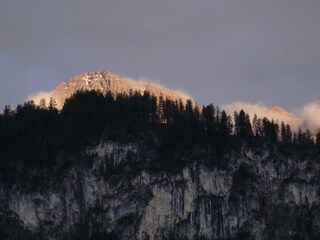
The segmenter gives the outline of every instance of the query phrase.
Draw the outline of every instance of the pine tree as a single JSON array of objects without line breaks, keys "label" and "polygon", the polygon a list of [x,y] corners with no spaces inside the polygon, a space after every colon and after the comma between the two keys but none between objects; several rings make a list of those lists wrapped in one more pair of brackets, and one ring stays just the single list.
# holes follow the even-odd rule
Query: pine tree
[{"label": "pine tree", "polygon": [[292,133],[290,125],[287,124],[286,127],[286,142],[288,143],[292,143]]},{"label": "pine tree", "polygon": [[278,124],[276,124],[272,119],[271,123],[266,117],[262,119],[263,131],[263,137],[269,141],[273,142],[277,142],[278,140],[278,136],[279,128]]},{"label": "pine tree", "polygon": [[205,128],[206,131],[209,136],[211,136],[214,130],[214,123],[215,107],[211,104],[207,105],[209,106],[203,108],[202,114],[204,118]]},{"label": "pine tree", "polygon": [[311,133],[309,129],[307,129],[305,133],[305,144],[310,145],[314,144],[313,143],[312,137]]},{"label": "pine tree", "polygon": [[287,136],[286,127],[283,121],[281,123],[281,131],[280,129],[281,135],[281,139],[282,143],[287,143],[287,138],[288,140]]},{"label": "pine tree", "polygon": [[292,141],[294,145],[298,144],[297,141],[297,134],[295,133],[293,133],[293,140]]},{"label": "pine tree", "polygon": [[253,136],[252,127],[251,128],[250,118],[248,114],[246,114],[242,109],[239,113],[239,115],[236,111],[234,114],[235,130],[235,135],[241,139],[246,140],[251,140]]},{"label": "pine tree", "polygon": [[220,120],[218,128],[219,130],[219,140],[221,140],[223,144],[227,144],[227,141],[228,143],[232,132],[232,128],[233,128],[231,117],[227,115],[225,111],[223,110],[220,115]]},{"label": "pine tree", "polygon": [[304,140],[303,139],[303,133],[300,127],[299,127],[297,136],[296,137],[296,143],[299,145],[303,144]]}]

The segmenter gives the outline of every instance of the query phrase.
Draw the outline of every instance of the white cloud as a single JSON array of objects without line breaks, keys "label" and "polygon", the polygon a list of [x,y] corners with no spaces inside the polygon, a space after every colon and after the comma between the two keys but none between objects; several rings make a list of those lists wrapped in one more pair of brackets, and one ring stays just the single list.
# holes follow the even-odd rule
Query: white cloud
[{"label": "white cloud", "polygon": [[247,113],[250,115],[251,119],[253,118],[254,114],[258,114],[256,115],[261,118],[266,117],[270,120],[273,119],[279,123],[279,125],[282,121],[291,126],[293,130],[297,130],[299,126],[302,126],[304,120],[294,114],[287,111],[279,107],[273,106],[275,107],[269,107],[265,105],[265,104],[261,102],[255,103],[250,103],[238,101],[222,106],[223,107],[229,115],[233,115],[234,111],[238,111],[238,112],[242,109]]},{"label": "white cloud", "polygon": [[40,104],[40,100],[43,99],[45,99],[47,105],[50,101],[51,93],[49,92],[40,91],[30,95],[27,97],[27,101],[32,100],[36,103],[34,104]]},{"label": "white cloud", "polygon": [[314,101],[316,102],[311,102],[306,105],[301,109],[299,110],[299,114],[301,118],[305,121],[307,127],[313,132],[318,132],[320,128],[320,101]]}]

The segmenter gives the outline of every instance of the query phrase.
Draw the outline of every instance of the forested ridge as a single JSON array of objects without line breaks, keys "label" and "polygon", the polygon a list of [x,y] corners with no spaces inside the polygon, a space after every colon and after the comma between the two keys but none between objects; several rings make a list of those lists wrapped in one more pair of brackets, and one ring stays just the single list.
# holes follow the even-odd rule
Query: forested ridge
[{"label": "forested ridge", "polygon": [[[156,221],[152,216],[145,216],[146,209],[166,209],[169,221],[174,216],[179,216],[180,222],[170,227],[165,223],[161,226],[164,230],[159,239],[187,239],[183,224],[194,229],[190,239],[211,239],[201,234],[197,224],[208,224],[207,214],[211,216],[211,225],[206,227],[217,239],[254,239],[254,234],[259,234],[267,239],[286,239],[290,236],[294,239],[318,239],[318,197],[319,171],[317,166],[320,150],[320,132],[314,140],[309,130],[294,132],[288,124],[254,116],[250,121],[250,116],[242,110],[231,115],[211,104],[199,107],[190,100],[185,102],[155,97],[148,92],[112,95],[91,91],[77,93],[67,100],[61,111],[56,109],[54,101],[37,105],[30,101],[13,109],[6,107],[0,118],[0,176],[2,199],[0,206],[0,236],[5,239],[46,239],[51,234],[59,239],[120,239],[128,228],[132,239],[140,239],[137,230],[153,228]],[[234,229],[228,225],[234,222],[234,216],[246,221],[240,224],[241,228]],[[186,211],[185,205],[190,200],[193,208],[183,215],[176,215]],[[96,155],[100,144],[107,151],[101,155]],[[264,227],[264,232],[257,233],[254,223]],[[144,229],[143,217],[152,223]],[[140,182],[144,175],[146,183]],[[115,213],[116,219],[109,220]],[[191,213],[196,217],[188,219]],[[88,202],[94,198],[93,205]],[[166,197],[172,201],[163,201]],[[68,225],[63,229],[67,219]],[[115,155],[113,151],[122,155]]]},{"label": "forested ridge", "polygon": [[[99,92],[91,91],[89,92],[79,92],[67,100],[62,110],[58,111],[51,100],[48,108],[44,101],[37,107],[31,100],[13,110],[8,106],[0,116],[0,172],[2,177],[9,178],[20,171],[22,175],[27,170],[60,165],[62,170],[78,162],[78,158],[85,148],[103,141],[134,142],[142,142],[147,146],[151,146],[157,154],[148,165],[155,169],[167,169],[174,170],[178,169],[190,160],[198,160],[212,165],[223,166],[223,156],[232,149],[245,143],[252,146],[267,144],[281,148],[286,152],[298,151],[318,153],[320,146],[320,132],[314,142],[309,130],[294,133],[289,125],[265,118],[259,118],[255,115],[251,124],[249,115],[242,110],[231,116],[211,104],[200,107],[189,100],[185,103],[153,96],[148,92],[132,92],[128,95],[120,94],[114,96],[110,94],[103,95]],[[146,166],[138,166],[142,168]]]}]

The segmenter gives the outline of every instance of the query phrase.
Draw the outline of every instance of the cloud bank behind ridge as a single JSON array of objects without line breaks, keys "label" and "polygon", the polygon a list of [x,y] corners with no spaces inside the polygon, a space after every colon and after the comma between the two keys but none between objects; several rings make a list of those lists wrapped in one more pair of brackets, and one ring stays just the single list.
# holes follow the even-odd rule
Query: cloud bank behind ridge
[{"label": "cloud bank behind ridge", "polygon": [[238,111],[238,112],[242,109],[251,116],[251,120],[256,113],[258,117],[266,117],[270,120],[272,119],[280,124],[282,121],[291,126],[295,132],[300,127],[303,129],[309,128],[312,133],[318,132],[320,128],[320,101],[311,102],[302,107],[303,108],[296,109],[291,112],[289,112],[281,108],[276,106],[270,107],[266,106],[263,102],[251,103],[241,101],[237,101],[232,103],[221,106],[229,115],[233,115],[234,111]]},{"label": "cloud bank behind ridge", "polygon": [[50,101],[51,96],[51,92],[39,91],[41,92],[36,92],[28,96],[27,97],[26,101],[32,101],[30,100],[34,101],[35,104],[39,104],[42,99],[45,99],[47,105]]},{"label": "cloud bank behind ridge", "polygon": [[314,132],[318,132],[320,129],[320,101],[313,101],[315,102],[310,102],[310,103],[306,105],[301,109],[299,111],[301,117],[306,123],[308,128],[309,128]]}]

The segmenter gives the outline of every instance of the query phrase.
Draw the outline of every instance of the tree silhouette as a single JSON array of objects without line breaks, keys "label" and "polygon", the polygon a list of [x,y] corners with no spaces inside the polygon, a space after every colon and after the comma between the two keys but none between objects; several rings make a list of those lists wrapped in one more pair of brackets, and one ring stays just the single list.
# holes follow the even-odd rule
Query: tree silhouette
[{"label": "tree silhouette", "polygon": [[239,115],[236,111],[234,114],[235,130],[235,135],[241,139],[244,140],[249,141],[252,139],[253,135],[250,119],[249,115],[247,114],[242,110],[239,113]]}]

